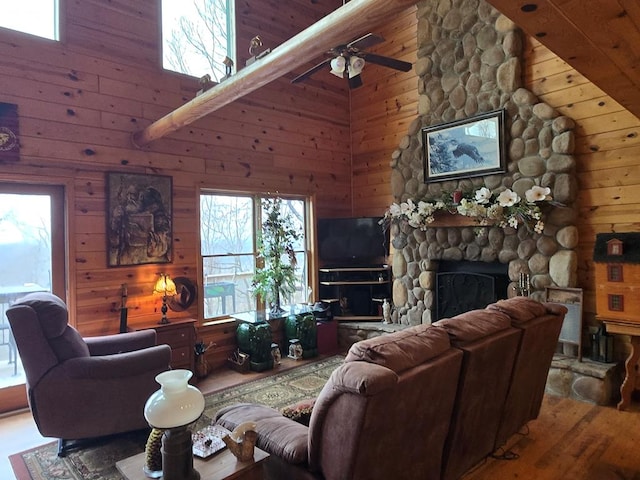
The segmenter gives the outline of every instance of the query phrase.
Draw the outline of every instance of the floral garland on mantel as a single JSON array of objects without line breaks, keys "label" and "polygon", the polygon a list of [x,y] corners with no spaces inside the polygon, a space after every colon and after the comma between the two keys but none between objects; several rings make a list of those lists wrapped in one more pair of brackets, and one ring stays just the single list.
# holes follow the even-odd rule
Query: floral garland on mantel
[{"label": "floral garland on mantel", "polygon": [[436,201],[414,201],[410,199],[399,204],[394,202],[385,213],[380,223],[385,226],[389,224],[403,221],[415,229],[426,230],[435,219],[434,214],[439,211],[471,217],[481,226],[496,225],[502,228],[510,227],[516,229],[521,225],[537,233],[542,233],[544,228],[540,205],[545,202],[554,203],[548,187],[534,186],[526,191],[524,201],[517,193],[507,189],[496,195],[487,188],[483,187],[477,190],[471,195],[464,195],[459,190]]}]

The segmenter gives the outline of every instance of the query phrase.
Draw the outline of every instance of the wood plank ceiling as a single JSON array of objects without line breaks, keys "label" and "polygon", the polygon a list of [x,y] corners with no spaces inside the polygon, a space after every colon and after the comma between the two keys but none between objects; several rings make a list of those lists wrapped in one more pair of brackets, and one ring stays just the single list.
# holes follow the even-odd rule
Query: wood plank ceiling
[{"label": "wood plank ceiling", "polygon": [[135,146],[141,147],[189,124],[308,62],[310,58],[315,58],[340,43],[353,36],[353,32],[367,31],[370,27],[381,24],[386,18],[392,17],[410,6],[415,0],[395,0],[391,3],[387,0],[354,0],[344,5],[274,49],[271,53],[240,70],[229,79],[217,85],[133,135],[132,139]]},{"label": "wood plank ceiling", "polygon": [[509,18],[527,33],[543,44],[636,116],[640,117],[640,2],[636,0],[486,0],[492,5]]}]

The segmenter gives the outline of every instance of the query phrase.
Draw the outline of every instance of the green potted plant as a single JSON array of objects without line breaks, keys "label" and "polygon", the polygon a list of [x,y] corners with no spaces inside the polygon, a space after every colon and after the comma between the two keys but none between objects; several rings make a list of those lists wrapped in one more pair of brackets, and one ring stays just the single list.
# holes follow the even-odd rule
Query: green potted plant
[{"label": "green potted plant", "polygon": [[297,262],[294,249],[294,243],[301,238],[302,234],[294,224],[290,215],[282,209],[282,199],[278,197],[262,200],[263,218],[262,229],[258,236],[258,249],[259,259],[252,282],[254,294],[263,302],[269,305],[271,314],[276,315],[282,314],[281,295],[291,295],[295,290],[296,277],[295,272]]}]

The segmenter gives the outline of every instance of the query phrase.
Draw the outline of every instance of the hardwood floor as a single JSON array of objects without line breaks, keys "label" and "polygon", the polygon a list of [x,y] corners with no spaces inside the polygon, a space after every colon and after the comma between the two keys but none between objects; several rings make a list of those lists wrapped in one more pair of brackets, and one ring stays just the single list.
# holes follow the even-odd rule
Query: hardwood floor
[{"label": "hardwood floor", "polygon": [[[564,398],[547,396],[544,401],[540,417],[529,424],[528,435],[514,435],[506,446],[520,457],[514,460],[501,460],[489,458],[464,476],[464,480],[640,480],[640,404],[636,401],[627,412],[619,412],[613,407],[601,407]],[[40,445],[53,440],[40,437],[29,411],[0,418],[0,479],[15,479],[7,457],[10,454]],[[216,370],[197,385],[206,394],[237,384],[257,379],[279,371],[295,367],[301,363],[286,359],[279,369],[268,372],[240,374],[227,369]]]},{"label": "hardwood floor", "polygon": [[539,418],[528,425],[529,431],[527,435],[514,435],[506,447],[520,457],[514,460],[499,460],[490,458],[465,475],[463,480],[640,480],[640,406],[635,402],[628,411],[621,412],[612,407],[601,407],[565,398],[546,396]]}]

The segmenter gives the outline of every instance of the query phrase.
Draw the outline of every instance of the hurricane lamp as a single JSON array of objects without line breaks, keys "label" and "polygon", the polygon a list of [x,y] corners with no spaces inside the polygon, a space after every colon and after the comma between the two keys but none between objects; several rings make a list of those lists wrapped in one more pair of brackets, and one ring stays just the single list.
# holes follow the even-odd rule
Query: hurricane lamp
[{"label": "hurricane lamp", "polygon": [[151,427],[164,430],[161,449],[162,457],[162,480],[198,480],[201,476],[193,467],[192,436],[189,425],[197,420],[203,413],[205,403],[203,394],[195,387],[187,383],[193,374],[190,370],[176,369],[158,374],[155,379],[162,387],[150,396],[145,405],[144,410],[145,418]]}]

